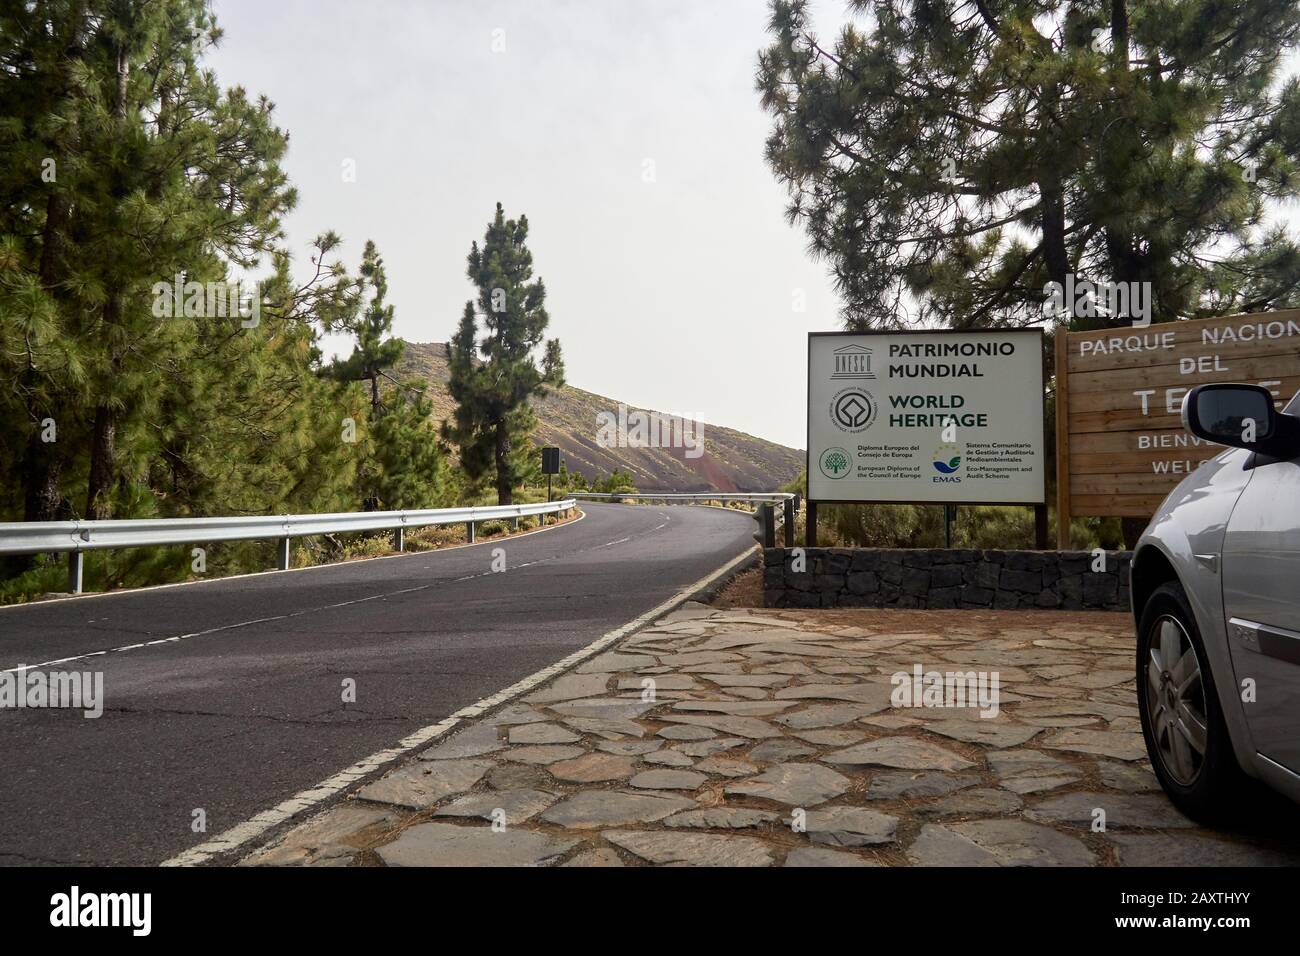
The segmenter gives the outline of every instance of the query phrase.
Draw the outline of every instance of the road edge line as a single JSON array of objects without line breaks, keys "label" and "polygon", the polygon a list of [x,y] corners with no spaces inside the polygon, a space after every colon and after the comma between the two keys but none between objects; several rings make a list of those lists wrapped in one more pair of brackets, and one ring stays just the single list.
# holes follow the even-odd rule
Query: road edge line
[{"label": "road edge line", "polygon": [[[586,512],[577,507],[578,517],[551,525],[546,525],[527,531],[512,533],[504,536],[454,544],[443,547],[406,551],[348,559],[294,568],[267,570],[128,588],[65,595],[53,598],[32,600],[0,605],[0,613],[10,608],[31,607],[125,595],[134,595],[159,590],[234,581],[265,576],[296,573],[397,558],[408,558],[515,540],[575,524],[586,518]],[[269,539],[244,539],[249,540],[273,540]],[[101,549],[106,550],[129,550],[125,549]]]},{"label": "road edge line", "polygon": [[197,866],[237,850],[270,831],[335,796],[411,752],[445,735],[464,721],[479,717],[549,681],[699,595],[705,594],[721,579],[725,582],[736,571],[757,558],[755,549],[749,548],[704,577],[678,590],[673,596],[629,622],[603,635],[590,644],[492,695],[457,711],[441,721],[415,731],[392,747],[366,757],[320,783],[222,832],[212,839],[163,861],[161,867]]}]

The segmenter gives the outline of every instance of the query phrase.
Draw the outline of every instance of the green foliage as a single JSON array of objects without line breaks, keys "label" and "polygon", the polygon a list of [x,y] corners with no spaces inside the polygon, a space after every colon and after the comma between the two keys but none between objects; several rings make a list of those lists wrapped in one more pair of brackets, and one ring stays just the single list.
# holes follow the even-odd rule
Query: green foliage
[{"label": "green foliage", "polygon": [[[532,256],[526,245],[528,219],[506,220],[500,202],[487,229],[482,248],[474,241],[467,260],[467,274],[478,290],[477,300],[467,302],[457,331],[449,346],[450,392],[457,405],[442,434],[458,447],[462,467],[472,483],[494,474],[499,504],[511,504],[513,491],[525,476],[525,461],[536,455],[528,439],[536,421],[528,400],[563,384],[563,365],[559,340],[546,340],[540,368],[533,353],[542,344],[549,317],[544,306],[545,288],[541,278],[533,279]],[[482,320],[485,336],[480,340],[478,321]]]},{"label": "green foliage", "polygon": [[374,441],[377,470],[375,489],[379,506],[386,510],[441,508],[449,503],[445,487],[444,458],[432,416],[432,407],[421,391],[408,384],[394,399],[392,405],[374,423]]},{"label": "green foliage", "polygon": [[[886,548],[940,548],[945,546],[943,507],[897,504],[841,505],[822,503],[818,506],[819,545],[830,546]],[[959,548],[1002,550],[1029,550],[1035,547],[1033,508],[1004,506],[959,506],[956,510],[952,531],[952,547]],[[1071,523],[1072,539],[1077,550],[1090,550],[1097,547],[1120,549],[1124,547],[1119,518],[1078,518]],[[780,490],[806,495],[806,474],[801,476]],[[1055,534],[1053,524],[1049,529],[1049,539]]]},{"label": "green foliage", "polygon": [[[1150,282],[1154,321],[1295,306],[1300,278],[1300,247],[1282,230],[1264,226],[1268,202],[1294,198],[1300,142],[1300,83],[1277,75],[1300,30],[1300,6],[1292,0],[1119,0],[1113,3],[1035,0],[972,4],[923,0],[858,0],[849,6],[862,17],[828,43],[811,34],[806,0],[773,0],[770,45],[759,57],[757,85],[775,124],[767,145],[768,163],[790,192],[789,217],[806,228],[813,250],[830,264],[843,297],[845,326],[854,329],[940,323],[960,329],[1042,321],[1046,284],[1073,273],[1095,281]],[[1127,319],[1073,320],[1075,328]]]},{"label": "green foliage", "polygon": [[[151,4],[55,2],[5,5],[0,15],[0,59],[14,68],[0,73],[0,134],[10,155],[0,175],[0,340],[0,378],[16,385],[0,394],[3,512],[30,520],[278,509],[310,478],[294,466],[322,469],[330,453],[315,446],[323,396],[309,368],[315,334],[293,317],[264,310],[260,322],[248,324],[234,310],[197,317],[174,313],[175,295],[159,295],[158,284],[220,283],[269,256],[278,271],[259,291],[282,296],[288,284],[278,220],[296,201],[279,166],[288,138],[274,124],[268,100],[251,101],[241,89],[223,91],[196,58],[218,33],[202,0],[167,0]],[[42,422],[53,424],[57,439],[46,440]]]},{"label": "green foliage", "polygon": [[[38,285],[62,348],[76,357],[63,370],[35,355],[18,354],[15,372],[33,386],[18,398],[28,433],[20,458],[26,518],[47,517],[59,512],[102,518],[151,507],[134,485],[176,436],[158,435],[169,406],[169,377],[185,378],[195,356],[224,372],[245,373],[247,350],[233,340],[242,323],[233,311],[195,317],[165,310],[172,296],[158,294],[159,283],[221,283],[275,251],[281,217],[296,201],[278,165],[288,140],[273,122],[270,102],[249,100],[242,90],[223,91],[196,60],[203,41],[211,42],[215,24],[199,0],[172,0],[158,3],[54,3],[25,8],[16,18],[12,55],[20,62],[30,55],[41,67],[4,74],[1,102],[28,154],[35,150],[51,162],[13,170],[2,234],[28,237],[17,271]],[[33,424],[47,418],[59,423],[60,441],[38,449]],[[25,315],[10,315],[5,340],[25,341]],[[65,475],[85,487],[82,496],[68,488]]]},{"label": "green foliage", "polygon": [[637,490],[633,476],[629,471],[615,469],[613,472],[603,478],[596,477],[592,482],[589,490],[595,493],[603,493],[610,494],[619,493],[636,494]]},{"label": "green foliage", "polygon": [[554,477],[555,487],[563,493],[588,491],[592,490],[585,475],[579,471],[569,471],[566,460],[561,459],[559,473]]},{"label": "green foliage", "polygon": [[391,336],[394,309],[385,302],[388,286],[383,262],[373,242],[367,242],[360,269],[360,284],[373,292],[368,304],[358,301],[358,315],[341,314],[338,325],[356,336],[356,346],[349,357],[335,360],[325,371],[327,376],[340,382],[367,383],[370,402],[368,413],[369,440],[357,443],[358,505],[380,510],[434,508],[445,502],[444,458],[424,388],[414,379],[399,381],[387,372],[401,359],[405,343]]},{"label": "green foliage", "polygon": [[[376,493],[417,506],[436,497],[440,461],[426,402],[408,397],[394,404],[392,421],[378,422],[357,383],[321,373],[320,331],[354,330],[370,372],[401,346],[374,337],[392,318],[383,301],[382,264],[371,248],[356,280],[329,259],[340,242],[332,232],[317,238],[306,282],[295,278],[279,222],[297,200],[280,165],[288,142],[267,99],[221,87],[199,59],[220,34],[204,0],[138,2],[48,0],[35,4],[0,3],[0,259],[0,520],[250,514],[348,510],[357,507],[363,447],[378,460]],[[85,578],[91,588],[180,580],[192,575],[189,549],[173,548],[90,555]],[[4,562],[4,599],[64,587],[63,564],[37,557]],[[211,545],[205,574],[218,574],[268,566],[273,545],[262,541]],[[248,295],[243,303],[225,302],[225,284],[239,281]],[[358,444],[343,439],[346,418],[357,422]],[[367,287],[376,293],[358,322]],[[270,267],[255,283],[251,271]]]},{"label": "green foliage", "polygon": [[368,383],[372,412],[377,417],[382,413],[381,378],[387,377],[385,371],[395,365],[402,357],[403,341],[391,337],[394,309],[385,303],[388,287],[384,265],[373,241],[367,241],[360,270],[360,283],[373,289],[373,297],[359,316],[344,318],[341,323],[344,330],[353,334],[357,344],[349,358],[335,360],[328,368],[328,374],[339,381],[358,381]]}]

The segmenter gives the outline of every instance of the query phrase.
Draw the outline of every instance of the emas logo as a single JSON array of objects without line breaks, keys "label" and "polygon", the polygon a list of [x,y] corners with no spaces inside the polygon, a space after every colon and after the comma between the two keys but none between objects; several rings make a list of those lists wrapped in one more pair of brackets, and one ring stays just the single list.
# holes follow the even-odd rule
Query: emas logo
[{"label": "emas logo", "polygon": [[961,477],[957,473],[961,467],[962,463],[961,449],[951,444],[944,444],[935,449],[932,456],[932,464],[939,475],[931,478],[933,482],[961,482]]}]

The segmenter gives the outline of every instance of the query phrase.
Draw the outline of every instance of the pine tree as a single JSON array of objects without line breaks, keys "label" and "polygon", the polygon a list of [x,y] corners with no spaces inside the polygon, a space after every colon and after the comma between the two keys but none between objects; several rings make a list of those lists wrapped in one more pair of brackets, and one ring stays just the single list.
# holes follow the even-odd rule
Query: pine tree
[{"label": "pine tree", "polygon": [[394,308],[385,302],[388,288],[384,264],[373,242],[367,242],[360,270],[360,283],[373,293],[358,317],[342,317],[339,325],[354,334],[357,343],[351,355],[328,366],[328,375],[340,382],[366,382],[370,402],[368,415],[369,441],[358,447],[358,478],[365,507],[388,510],[435,507],[441,497],[443,481],[443,459],[432,417],[432,407],[424,395],[424,389],[412,381],[399,381],[389,372],[403,356],[404,342],[391,336]]},{"label": "pine tree", "polygon": [[191,322],[185,327],[191,335],[159,380],[159,415],[144,447],[150,453],[149,484],[156,496],[165,497],[167,514],[288,513],[353,509],[356,459],[353,447],[341,439],[347,405],[361,395],[349,396],[346,387],[318,374],[320,360],[315,323],[327,324],[340,308],[355,311],[359,306],[356,283],[339,265],[325,266],[324,257],[339,244],[337,237],[328,234],[316,240],[316,273],[306,284],[294,283],[287,254],[276,253],[273,275],[259,286],[262,307],[259,325],[235,333],[219,322]]},{"label": "pine tree", "polygon": [[[222,281],[232,269],[252,268],[279,240],[279,218],[295,201],[278,164],[288,140],[273,124],[268,100],[250,101],[238,87],[227,94],[198,63],[198,54],[220,34],[203,0],[52,2],[5,6],[2,51],[9,68],[0,79],[0,136],[22,145],[19,168],[6,172],[3,235],[23,237],[5,284],[29,291],[31,308],[5,322],[35,347],[20,359],[27,441],[19,457],[27,517],[42,518],[56,511],[102,519],[145,499],[150,437],[166,378],[195,339],[192,318],[154,314],[159,281]],[[59,441],[41,448],[32,437],[41,418],[57,421]],[[85,489],[81,497],[69,486],[74,480]]]},{"label": "pine tree", "polygon": [[436,508],[446,504],[444,460],[433,415],[432,405],[424,395],[424,390],[411,380],[394,387],[390,404],[374,424],[374,448],[379,467],[379,476],[376,490],[382,508],[390,510]]},{"label": "pine tree", "polygon": [[1044,287],[1072,273],[1098,282],[1149,282],[1155,321],[1290,306],[1300,301],[1300,250],[1286,233],[1261,226],[1269,201],[1293,197],[1300,137],[1300,85],[1276,82],[1279,65],[1300,34],[1300,6],[1290,0],[1119,0],[1102,4],[1050,0],[940,0],[857,0],[850,7],[866,21],[848,25],[833,43],[822,43],[809,30],[806,0],[774,0],[771,45],[759,58],[758,85],[764,106],[776,119],[767,149],[769,163],[790,192],[789,216],[807,229],[812,249],[829,262],[845,301],[844,318],[849,329],[938,322],[961,328],[1024,324],[1043,318]]},{"label": "pine tree", "polygon": [[[526,216],[506,221],[501,203],[497,204],[494,220],[487,227],[482,248],[475,241],[468,256],[467,275],[478,289],[477,299],[468,302],[449,350],[450,392],[458,406],[444,427],[444,437],[458,446],[462,467],[473,482],[493,473],[499,504],[510,504],[519,479],[519,454],[531,454],[530,436],[536,422],[528,400],[563,384],[563,359],[558,339],[546,340],[540,368],[533,353],[542,344],[549,317],[544,306],[545,288],[541,278],[533,279],[532,256],[526,245],[528,224]],[[485,334],[480,341],[478,320],[482,320]]]},{"label": "pine tree", "polygon": [[391,337],[393,318],[393,307],[385,303],[388,287],[385,268],[373,241],[368,241],[365,247],[360,271],[361,283],[374,291],[363,315],[344,322],[344,328],[356,337],[356,347],[347,359],[333,362],[329,374],[341,381],[362,381],[367,382],[373,418],[378,418],[382,409],[380,384],[388,369],[392,368],[402,357],[404,346],[402,341]]},{"label": "pine tree", "polygon": [[0,166],[0,292],[0,382],[0,468],[6,513],[19,512],[25,520],[48,520],[67,515],[69,509],[63,494],[68,446],[73,437],[67,409],[70,397],[84,388],[85,353],[68,333],[75,286],[69,283],[69,195],[77,184],[79,121],[76,103],[92,91],[88,71],[91,31],[81,3],[41,4],[38,12],[21,3],[0,5],[0,151],[6,159]]},{"label": "pine tree", "polygon": [[[326,259],[339,240],[329,232],[316,242],[315,274],[295,282],[278,221],[296,198],[279,166],[288,138],[274,125],[270,101],[222,89],[198,59],[221,35],[203,0],[42,0],[0,6],[0,262],[0,519],[296,512],[354,508],[356,454],[340,435],[344,416],[366,417],[359,389],[321,377],[318,329],[336,329],[358,311],[357,281]],[[269,259],[273,273],[256,286],[261,320],[248,323],[229,311],[160,314],[157,283],[226,283]],[[140,551],[94,557],[88,574],[104,561],[117,561],[113,580],[148,581],[182,573],[180,566],[148,568],[160,559]],[[24,559],[11,572],[40,562]]]}]

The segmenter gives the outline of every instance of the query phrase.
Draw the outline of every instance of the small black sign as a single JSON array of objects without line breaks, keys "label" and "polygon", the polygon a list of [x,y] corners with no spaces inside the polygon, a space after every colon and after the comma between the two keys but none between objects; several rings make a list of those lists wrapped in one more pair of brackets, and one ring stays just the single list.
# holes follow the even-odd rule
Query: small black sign
[{"label": "small black sign", "polygon": [[544,447],[541,449],[542,457],[542,474],[558,474],[560,470],[560,449],[557,447]]}]

